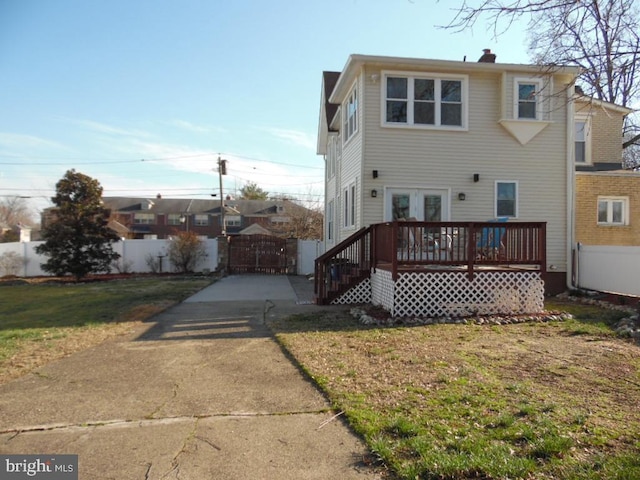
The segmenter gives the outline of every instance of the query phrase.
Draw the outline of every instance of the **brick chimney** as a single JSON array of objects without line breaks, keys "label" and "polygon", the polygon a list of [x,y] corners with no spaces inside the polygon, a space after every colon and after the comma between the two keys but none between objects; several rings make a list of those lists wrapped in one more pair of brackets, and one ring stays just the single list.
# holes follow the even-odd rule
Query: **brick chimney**
[{"label": "brick chimney", "polygon": [[490,49],[483,49],[483,54],[478,61],[478,62],[485,63],[495,63],[496,59],[496,55],[492,53]]}]

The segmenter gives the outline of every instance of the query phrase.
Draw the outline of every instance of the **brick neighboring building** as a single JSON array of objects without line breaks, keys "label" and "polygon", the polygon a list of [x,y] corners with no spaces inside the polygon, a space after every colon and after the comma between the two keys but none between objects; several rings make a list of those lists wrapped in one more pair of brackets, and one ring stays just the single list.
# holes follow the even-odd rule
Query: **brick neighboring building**
[{"label": "brick neighboring building", "polygon": [[575,136],[576,167],[575,186],[575,241],[587,245],[640,246],[640,173],[622,169],[622,135],[624,118],[633,110],[581,96],[576,99],[575,118],[576,129]]},{"label": "brick neighboring building", "polygon": [[[111,220],[109,226],[123,238],[136,239],[152,238],[165,239],[180,232],[191,231],[202,237],[214,238],[222,235],[220,200],[152,198],[120,197],[103,197],[104,206],[111,210]],[[287,200],[235,200],[230,198],[224,201],[226,233],[232,235],[248,233],[259,233],[275,235],[283,237],[300,237],[299,218],[312,218],[314,212],[294,202]],[[55,215],[55,208],[45,209],[42,215],[43,228]]]}]

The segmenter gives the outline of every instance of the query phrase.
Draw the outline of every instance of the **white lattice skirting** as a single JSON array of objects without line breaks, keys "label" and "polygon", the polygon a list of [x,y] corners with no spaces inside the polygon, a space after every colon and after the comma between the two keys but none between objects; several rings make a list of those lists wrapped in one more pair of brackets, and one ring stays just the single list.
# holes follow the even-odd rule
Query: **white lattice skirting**
[{"label": "white lattice skirting", "polygon": [[365,279],[356,286],[352,288],[336,299],[331,302],[333,304],[361,304],[372,303],[372,291],[370,279]]},{"label": "white lattice skirting", "polygon": [[540,313],[544,311],[544,283],[539,272],[528,271],[506,272],[493,271],[487,272],[477,272],[471,282],[465,272],[412,272],[400,274],[397,281],[393,282],[391,272],[379,269],[371,275],[371,280],[365,280],[335,301],[340,304],[371,303],[381,306],[390,312],[392,316],[402,317],[406,316],[435,317],[449,316],[460,317],[476,315]]}]

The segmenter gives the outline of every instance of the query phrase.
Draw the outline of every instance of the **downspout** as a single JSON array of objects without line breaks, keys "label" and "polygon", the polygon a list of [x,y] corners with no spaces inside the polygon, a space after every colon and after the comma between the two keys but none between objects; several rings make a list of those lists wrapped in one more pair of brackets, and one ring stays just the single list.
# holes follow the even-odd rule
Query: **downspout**
[{"label": "downspout", "polygon": [[574,153],[575,144],[574,139],[575,127],[574,120],[575,111],[573,99],[573,84],[569,84],[566,89],[567,113],[566,125],[567,131],[567,144],[566,148],[567,156],[566,166],[567,170],[567,193],[568,197],[567,206],[567,217],[568,221],[566,255],[567,262],[566,285],[570,289],[572,285],[573,269],[572,254],[575,236],[575,176]]}]

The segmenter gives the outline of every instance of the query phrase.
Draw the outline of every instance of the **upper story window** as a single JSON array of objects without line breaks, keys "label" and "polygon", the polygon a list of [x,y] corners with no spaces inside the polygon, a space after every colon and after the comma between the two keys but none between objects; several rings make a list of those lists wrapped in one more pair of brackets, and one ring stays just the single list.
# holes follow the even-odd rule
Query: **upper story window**
[{"label": "upper story window", "polygon": [[628,203],[628,197],[598,197],[598,204],[597,221],[598,225],[604,225],[619,226],[628,225],[629,212]]},{"label": "upper story window", "polygon": [[576,117],[575,122],[575,136],[574,140],[575,144],[574,151],[575,149],[575,162],[579,164],[591,164],[591,145],[590,124],[589,117]]},{"label": "upper story window", "polygon": [[543,87],[541,79],[530,79],[516,78],[514,88],[515,105],[514,106],[514,118],[528,120],[541,120],[541,94]]},{"label": "upper story window", "polygon": [[195,214],[194,217],[194,224],[197,226],[205,226],[209,225],[209,218],[207,214]]},{"label": "upper story window", "polygon": [[334,134],[329,136],[329,145],[326,162],[326,169],[327,179],[331,178],[335,175],[336,171],[337,163],[341,150],[340,137]]},{"label": "upper story window", "polygon": [[155,214],[151,213],[135,213],[134,216],[134,223],[137,224],[154,224],[155,222]]},{"label": "upper story window", "polygon": [[233,227],[237,227],[241,226],[241,216],[237,215],[226,215],[225,218],[225,222],[226,226]]},{"label": "upper story window", "polygon": [[358,105],[357,90],[355,86],[351,93],[347,99],[343,107],[343,119],[344,141],[346,142],[356,133],[358,126]]},{"label": "upper story window", "polygon": [[389,74],[385,77],[384,112],[384,124],[389,125],[406,125],[444,128],[451,127],[466,127],[466,109],[467,99],[466,86],[467,78],[463,76],[441,76],[429,74],[421,75],[401,75]]},{"label": "upper story window", "polygon": [[517,217],[518,199],[518,186],[516,181],[497,181],[495,189],[495,217]]}]

